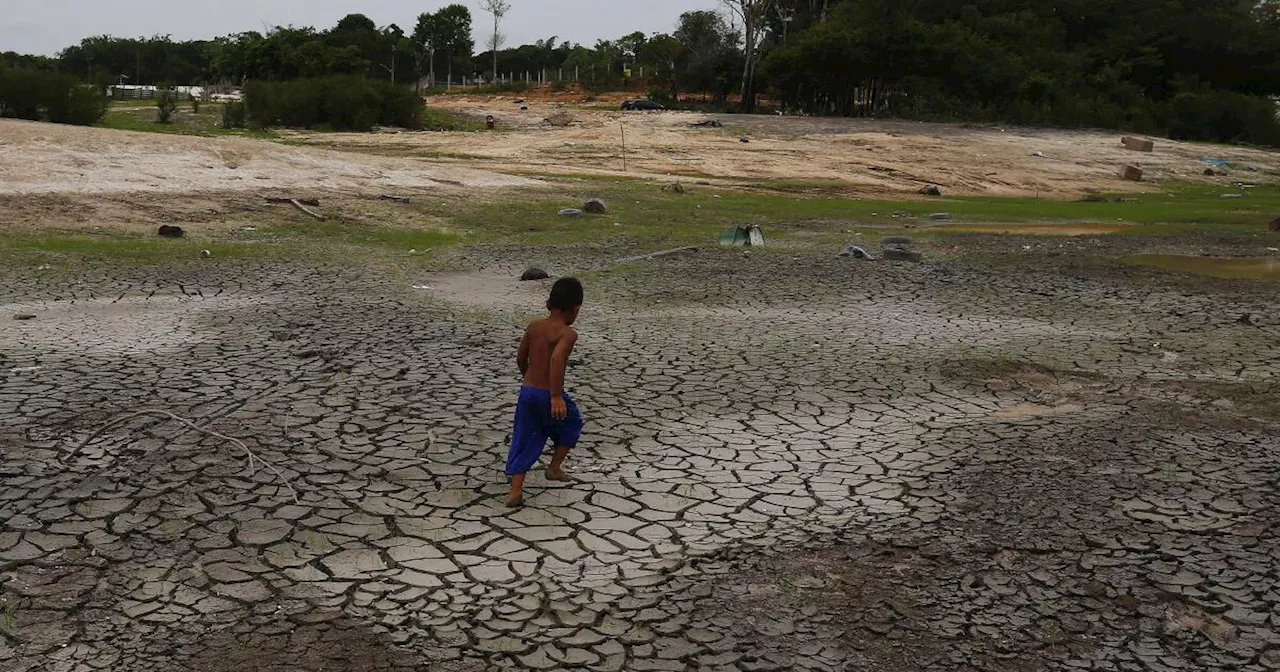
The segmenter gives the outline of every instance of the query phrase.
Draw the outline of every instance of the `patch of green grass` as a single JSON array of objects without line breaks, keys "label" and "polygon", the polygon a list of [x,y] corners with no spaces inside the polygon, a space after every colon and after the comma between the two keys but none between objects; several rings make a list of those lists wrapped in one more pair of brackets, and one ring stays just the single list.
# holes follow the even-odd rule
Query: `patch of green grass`
[{"label": "patch of green grass", "polygon": [[230,136],[265,138],[274,138],[278,135],[271,131],[243,129],[226,129],[219,126],[222,116],[222,104],[212,103],[202,104],[200,113],[193,113],[189,104],[180,105],[174,115],[174,121],[169,124],[158,124],[155,105],[142,106],[134,101],[126,105],[113,103],[104,118],[95,127],[140,132],[191,135],[207,137]]},{"label": "patch of green grass", "polygon": [[449,246],[460,242],[462,236],[438,229],[404,228],[381,225],[356,224],[333,221],[309,222],[272,224],[261,228],[260,232],[272,235],[282,240],[317,242],[326,244],[373,248],[380,248],[384,251],[406,252],[413,250],[420,252]]},{"label": "patch of green grass", "polygon": [[461,131],[466,132],[486,130],[486,122],[447,110],[436,108],[428,107],[423,110],[421,119],[424,130],[439,131]]},{"label": "patch of green grass", "polygon": [[[452,229],[474,229],[479,236],[535,245],[617,241],[631,248],[640,240],[648,247],[714,244],[721,232],[734,225],[761,225],[768,239],[822,242],[847,239],[851,233],[881,234],[909,229],[911,235],[961,234],[953,230],[930,227],[929,213],[948,211],[955,222],[1077,224],[1132,224],[1121,235],[1162,235],[1184,231],[1258,232],[1280,211],[1280,187],[1267,185],[1245,190],[1245,199],[1221,199],[1222,188],[1210,185],[1174,185],[1159,193],[1126,195],[1123,200],[1098,203],[1022,198],[973,197],[920,200],[872,200],[808,193],[831,186],[828,181],[783,183],[789,193],[762,193],[754,187],[747,189],[687,185],[687,194],[663,192],[659,184],[620,177],[562,176],[548,179],[561,193],[463,208],[451,216]],[[577,207],[586,197],[603,197],[610,206],[610,214],[570,218],[557,215],[560,208]]]}]

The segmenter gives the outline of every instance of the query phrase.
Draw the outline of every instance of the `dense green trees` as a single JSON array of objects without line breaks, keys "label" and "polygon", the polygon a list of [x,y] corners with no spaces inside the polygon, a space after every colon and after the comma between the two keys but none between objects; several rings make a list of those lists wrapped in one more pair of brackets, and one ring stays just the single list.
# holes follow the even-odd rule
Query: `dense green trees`
[{"label": "dense green trees", "polygon": [[164,36],[143,39],[89,38],[53,59],[0,53],[0,64],[17,73],[53,69],[99,84],[125,79],[134,84],[240,83],[251,80],[282,81],[343,75],[402,83],[453,81],[497,73],[521,77],[577,78],[590,88],[650,86],[653,94],[672,101],[688,94],[711,95],[715,101],[751,110],[758,96],[795,112],[1125,128],[1195,138],[1280,143],[1271,97],[1280,95],[1280,0],[788,0],[721,0],[722,10],[683,13],[670,34],[634,33],[587,47],[550,39],[473,56],[472,14],[463,3],[420,15],[410,34],[394,24],[382,27],[362,14],[351,14],[326,31],[284,26],[264,33],[248,32],[207,41],[176,42]]},{"label": "dense green trees", "polygon": [[779,0],[762,73],[763,82],[789,108],[820,114],[875,115],[1120,127],[1214,139],[1277,142],[1274,106],[1262,96],[1280,95],[1280,12],[1277,1],[1221,0],[1212,3],[1194,0],[969,0],[952,4],[918,0],[832,0],[819,9],[812,0]]},{"label": "dense green trees", "polygon": [[75,78],[46,69],[14,69],[0,62],[0,117],[14,118],[61,123],[88,125],[95,123],[105,114],[107,102],[102,90],[96,87],[82,85]]}]

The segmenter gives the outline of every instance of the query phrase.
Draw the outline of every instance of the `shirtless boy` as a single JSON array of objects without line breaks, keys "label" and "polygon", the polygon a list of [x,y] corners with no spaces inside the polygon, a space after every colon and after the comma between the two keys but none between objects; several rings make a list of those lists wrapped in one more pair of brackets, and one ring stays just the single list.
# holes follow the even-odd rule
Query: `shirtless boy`
[{"label": "shirtless boy", "polygon": [[512,490],[507,505],[513,508],[523,506],[523,487],[526,474],[535,466],[550,440],[554,442],[555,451],[547,471],[547,480],[565,482],[573,481],[563,470],[562,465],[569,451],[576,446],[583,427],[583,420],[574,401],[564,390],[564,379],[569,358],[577,339],[577,334],[572,327],[577,318],[584,299],[583,287],[577,279],[563,277],[554,284],[547,305],[550,316],[534,321],[527,327],[519,347],[517,362],[524,379],[517,406],[506,472],[512,482]]}]

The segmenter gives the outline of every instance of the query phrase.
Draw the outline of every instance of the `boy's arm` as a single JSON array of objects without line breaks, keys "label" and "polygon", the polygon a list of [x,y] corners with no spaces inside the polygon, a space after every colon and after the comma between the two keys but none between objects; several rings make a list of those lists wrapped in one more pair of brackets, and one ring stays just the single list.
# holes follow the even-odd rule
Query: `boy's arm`
[{"label": "boy's arm", "polygon": [[526,374],[529,366],[529,333],[527,329],[521,339],[518,351],[517,360],[518,367],[522,376]]},{"label": "boy's arm", "polygon": [[550,387],[552,407],[552,415],[555,420],[563,420],[567,415],[567,406],[563,398],[563,388],[568,361],[577,339],[577,332],[570,328],[557,344],[551,358],[549,387]]}]

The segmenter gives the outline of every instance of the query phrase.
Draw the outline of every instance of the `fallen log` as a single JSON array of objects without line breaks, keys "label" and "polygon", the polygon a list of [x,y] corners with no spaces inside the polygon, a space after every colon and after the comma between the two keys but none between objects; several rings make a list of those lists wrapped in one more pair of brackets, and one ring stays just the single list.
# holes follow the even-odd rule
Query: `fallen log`
[{"label": "fallen log", "polygon": [[632,263],[650,260],[671,255],[689,252],[697,252],[698,248],[694,246],[686,246],[633,257],[626,258],[617,260],[615,263],[621,264]]},{"label": "fallen log", "polygon": [[309,209],[298,200],[293,199],[289,202],[297,209],[318,221],[323,221],[325,218],[321,215]]}]

